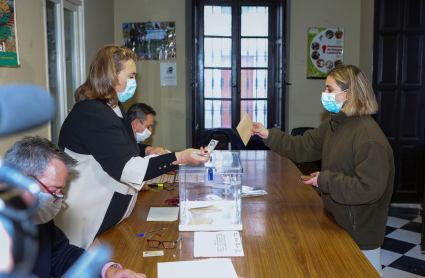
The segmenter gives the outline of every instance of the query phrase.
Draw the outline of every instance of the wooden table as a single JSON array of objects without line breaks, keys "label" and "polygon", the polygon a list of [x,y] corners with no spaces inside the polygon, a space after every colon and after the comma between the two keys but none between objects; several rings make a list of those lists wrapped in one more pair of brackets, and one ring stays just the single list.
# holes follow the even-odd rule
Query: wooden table
[{"label": "wooden table", "polygon": [[[270,151],[239,151],[244,169],[243,185],[262,187],[270,194],[259,197],[243,198],[242,203],[243,231],[240,232],[244,249],[245,257],[232,258],[233,264],[239,277],[271,277],[275,278],[286,277],[380,277],[345,230],[338,225],[330,214],[325,210],[320,197],[310,185],[305,185],[298,180],[301,174],[292,162]],[[101,243],[108,243],[114,250],[113,260],[120,263],[125,267],[146,274],[148,278],[157,278],[157,262],[185,261],[193,259],[193,232],[178,232],[178,222],[146,222],[150,206],[168,206],[163,201],[178,194],[178,186],[173,192],[163,191],[159,194],[151,191],[141,192],[131,216],[116,226],[110,229],[97,238],[92,246]],[[168,228],[161,240],[175,240],[182,235],[182,249],[164,250],[164,256],[144,258],[143,251],[156,250],[148,247],[146,237],[135,237],[138,233],[163,228]]]}]

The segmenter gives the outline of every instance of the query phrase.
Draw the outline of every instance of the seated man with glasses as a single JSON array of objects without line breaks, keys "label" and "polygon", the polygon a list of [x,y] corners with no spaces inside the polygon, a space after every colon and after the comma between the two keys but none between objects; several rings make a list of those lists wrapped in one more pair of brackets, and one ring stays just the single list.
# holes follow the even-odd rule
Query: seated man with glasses
[{"label": "seated man with glasses", "polygon": [[[39,235],[39,249],[37,259],[32,272],[40,278],[48,278],[52,276],[59,277],[63,275],[77,260],[86,250],[70,244],[68,239],[64,233],[55,225],[53,219],[60,210],[62,201],[66,196],[62,191],[66,183],[68,172],[74,168],[77,162],[53,143],[46,139],[38,137],[25,137],[16,143],[7,152],[3,162],[32,177],[40,184],[40,189],[38,209],[33,218],[35,224],[37,224]],[[143,278],[147,277],[143,274],[126,269],[122,269],[120,265],[112,262],[105,262],[103,269],[101,274],[103,278],[120,278],[124,277]]]}]

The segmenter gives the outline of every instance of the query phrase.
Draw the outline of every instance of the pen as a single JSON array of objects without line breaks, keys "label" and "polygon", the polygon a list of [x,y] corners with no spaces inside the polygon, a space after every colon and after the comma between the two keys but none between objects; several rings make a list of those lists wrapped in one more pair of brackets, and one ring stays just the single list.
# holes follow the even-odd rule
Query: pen
[{"label": "pen", "polygon": [[167,228],[163,228],[161,229],[160,229],[148,232],[138,234],[137,236],[142,236],[146,234],[153,233],[159,231],[165,230]]}]

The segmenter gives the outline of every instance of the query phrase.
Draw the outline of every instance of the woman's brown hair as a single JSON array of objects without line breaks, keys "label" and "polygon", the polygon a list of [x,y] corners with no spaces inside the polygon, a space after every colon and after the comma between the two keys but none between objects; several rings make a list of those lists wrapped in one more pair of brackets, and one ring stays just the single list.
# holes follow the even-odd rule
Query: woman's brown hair
[{"label": "woman's brown hair", "polygon": [[364,74],[358,67],[351,65],[340,65],[329,71],[328,75],[333,77],[338,85],[343,90],[347,90],[347,101],[341,110],[348,116],[358,116],[374,114],[378,111],[378,106],[374,92],[370,83]]},{"label": "woman's brown hair", "polygon": [[131,59],[136,62],[137,56],[131,49],[124,46],[119,47],[116,45],[110,44],[102,47],[96,54],[92,60],[86,82],[77,89],[74,96],[77,103],[86,100],[99,100],[109,104],[114,108],[118,103],[118,97],[114,88],[118,82],[118,78],[117,76],[120,71],[124,69],[126,62]]}]

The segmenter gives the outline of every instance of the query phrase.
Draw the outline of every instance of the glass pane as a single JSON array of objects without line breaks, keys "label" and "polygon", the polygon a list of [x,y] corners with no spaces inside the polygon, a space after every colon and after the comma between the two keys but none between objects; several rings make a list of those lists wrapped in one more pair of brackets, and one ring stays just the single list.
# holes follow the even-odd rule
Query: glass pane
[{"label": "glass pane", "polygon": [[205,128],[231,128],[231,101],[213,100],[205,100],[204,119],[205,117]]},{"label": "glass pane", "polygon": [[243,100],[241,102],[241,118],[243,117],[246,112],[249,116],[252,122],[259,122],[263,124],[266,128],[267,126],[267,101],[265,100],[255,100],[251,101]]},{"label": "glass pane", "polygon": [[67,98],[67,107],[68,111],[72,108],[75,103],[74,94],[76,87],[76,68],[75,45],[75,22],[74,17],[75,13],[71,11],[64,9],[64,15],[65,53],[66,76]]},{"label": "glass pane", "polygon": [[268,22],[269,14],[268,7],[244,6],[240,9],[242,10],[241,15],[241,36],[268,36]]},{"label": "glass pane", "polygon": [[267,70],[241,70],[241,98],[267,98],[267,86],[268,82],[267,78],[268,72]]},{"label": "glass pane", "polygon": [[231,67],[231,47],[232,39],[212,38],[204,38],[204,49],[205,53],[204,60],[204,67]]},{"label": "glass pane", "polygon": [[58,81],[58,72],[57,51],[57,47],[58,35],[56,27],[57,11],[54,3],[46,0],[46,18],[47,24],[46,24],[48,55],[47,59],[48,59],[49,88],[50,92],[55,99],[55,105],[56,111],[55,116],[51,122],[51,138],[54,143],[58,143],[58,137],[61,125],[60,120],[60,114],[59,110],[60,104],[59,92]]},{"label": "glass pane", "polygon": [[241,39],[241,67],[268,67],[268,39]]},{"label": "glass pane", "polygon": [[231,84],[232,84],[231,77],[231,70],[205,69],[204,72],[204,98],[231,98],[231,93],[232,89]]},{"label": "glass pane", "polygon": [[231,30],[232,26],[231,23],[232,19],[231,12],[231,7],[225,6],[204,6],[204,36],[231,36]]}]

